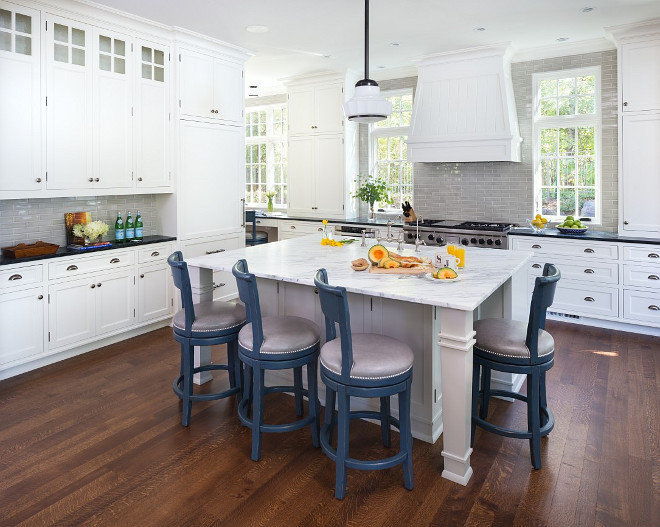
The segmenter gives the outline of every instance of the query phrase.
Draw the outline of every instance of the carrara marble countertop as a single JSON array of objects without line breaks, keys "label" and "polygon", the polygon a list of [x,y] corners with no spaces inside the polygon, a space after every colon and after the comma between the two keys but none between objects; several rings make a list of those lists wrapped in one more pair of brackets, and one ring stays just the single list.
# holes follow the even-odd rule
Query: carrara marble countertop
[{"label": "carrara marble countertop", "polygon": [[[448,282],[437,280],[431,281],[422,276],[372,274],[367,271],[358,272],[351,270],[350,261],[362,257],[367,258],[368,247],[374,244],[374,240],[367,240],[367,247],[361,247],[359,240],[341,247],[323,246],[317,234],[187,259],[188,265],[229,272],[237,260],[246,258],[250,272],[261,278],[311,285],[317,270],[322,267],[327,270],[329,283],[345,287],[348,292],[461,310],[474,310],[490,295],[531,259],[532,253],[517,251],[466,247],[466,266],[459,270],[460,281]],[[439,249],[422,246],[417,254],[411,249],[404,249],[400,254],[431,257]],[[395,252],[396,245],[383,244]]]}]

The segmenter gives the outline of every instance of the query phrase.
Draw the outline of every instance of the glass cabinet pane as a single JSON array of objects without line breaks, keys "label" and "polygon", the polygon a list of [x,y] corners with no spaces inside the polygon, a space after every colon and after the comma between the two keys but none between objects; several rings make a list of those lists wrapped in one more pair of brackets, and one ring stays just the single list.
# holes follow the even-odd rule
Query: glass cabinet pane
[{"label": "glass cabinet pane", "polygon": [[164,68],[156,66],[154,68],[154,80],[158,81],[159,82],[164,82]]},{"label": "glass cabinet pane", "polygon": [[100,35],[99,38],[99,50],[102,52],[106,53],[110,53],[112,52],[111,45],[111,38],[104,36]]},{"label": "glass cabinet pane", "polygon": [[164,65],[164,52],[160,50],[154,50],[154,63],[160,65]]},{"label": "glass cabinet pane", "polygon": [[12,51],[11,40],[11,33],[0,31],[0,51]]},{"label": "glass cabinet pane", "polygon": [[31,55],[31,37],[20,35],[15,35],[15,49],[16,53],[27,55]]},{"label": "glass cabinet pane", "polygon": [[15,21],[16,27],[16,31],[27,34],[31,34],[31,17],[27,15],[19,14],[21,13],[16,13],[16,17]]},{"label": "glass cabinet pane", "polygon": [[146,47],[142,45],[142,61],[145,62],[151,62],[151,52],[152,52],[151,48]]},{"label": "glass cabinet pane", "polygon": [[75,45],[83,47],[85,46],[85,34],[84,30],[76,29],[77,28],[72,28],[72,43]]},{"label": "glass cabinet pane", "polygon": [[101,54],[103,55],[99,55],[99,68],[104,71],[111,71],[112,66],[111,65],[111,58],[109,55],[105,55]]},{"label": "glass cabinet pane", "polygon": [[72,51],[72,63],[76,65],[83,66],[85,66],[85,51],[81,49],[73,48]]},{"label": "glass cabinet pane", "polygon": [[114,42],[114,52],[116,55],[125,56],[125,43],[124,41],[115,39]]},{"label": "glass cabinet pane", "polygon": [[69,40],[68,35],[68,27],[60,24],[54,23],[54,37],[55,41],[61,42],[68,43]]},{"label": "glass cabinet pane", "polygon": [[151,80],[152,76],[152,66],[149,64],[144,64],[143,62],[142,67],[142,78]]},{"label": "glass cabinet pane", "polygon": [[0,9],[0,28],[8,29],[11,30],[12,28],[12,14],[9,10]]},{"label": "glass cabinet pane", "polygon": [[60,62],[68,63],[69,61],[68,50],[70,49],[66,46],[59,44],[54,44],[54,60]]},{"label": "glass cabinet pane", "polygon": [[119,57],[115,57],[114,60],[114,72],[117,73],[121,74],[125,74],[125,59]]}]

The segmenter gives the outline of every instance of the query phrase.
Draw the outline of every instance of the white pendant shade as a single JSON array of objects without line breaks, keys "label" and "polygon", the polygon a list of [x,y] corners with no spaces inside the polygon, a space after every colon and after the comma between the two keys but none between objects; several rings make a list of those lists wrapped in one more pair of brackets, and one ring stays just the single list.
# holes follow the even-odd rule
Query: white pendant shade
[{"label": "white pendant shade", "polygon": [[380,95],[380,88],[376,85],[370,85],[368,86],[356,86],[353,97],[343,105],[345,115],[349,120],[360,123],[372,123],[380,121],[387,118],[391,114],[392,104]]}]

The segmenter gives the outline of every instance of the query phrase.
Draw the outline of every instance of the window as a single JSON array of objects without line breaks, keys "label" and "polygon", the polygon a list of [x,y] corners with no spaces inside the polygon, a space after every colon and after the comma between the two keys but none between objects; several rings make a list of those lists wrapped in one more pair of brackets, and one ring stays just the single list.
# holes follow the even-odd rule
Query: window
[{"label": "window", "polygon": [[268,200],[266,193],[270,191],[276,192],[273,202],[275,206],[285,207],[287,202],[287,178],[286,174],[287,152],[287,117],[285,105],[272,105],[246,110],[246,204],[253,206],[267,205]]},{"label": "window", "polygon": [[400,209],[403,202],[412,200],[413,192],[413,164],[407,161],[407,138],[411,119],[413,94],[412,88],[403,90],[382,93],[386,99],[392,103],[392,113],[387,119],[374,124],[371,133],[373,169],[372,174],[386,181],[390,195],[394,201],[393,207]]},{"label": "window", "polygon": [[568,215],[590,219],[597,224],[601,221],[600,201],[600,133],[601,127],[600,104],[600,67],[540,74],[534,75],[534,124],[535,214],[540,213],[552,220],[562,219]]}]

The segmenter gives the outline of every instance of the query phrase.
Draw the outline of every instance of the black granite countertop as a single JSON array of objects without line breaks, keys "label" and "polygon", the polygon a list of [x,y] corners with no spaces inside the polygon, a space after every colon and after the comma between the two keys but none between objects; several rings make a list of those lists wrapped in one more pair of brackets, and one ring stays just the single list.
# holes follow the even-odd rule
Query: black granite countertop
[{"label": "black granite countertop", "polygon": [[135,241],[125,244],[119,244],[101,248],[82,251],[75,251],[69,250],[65,247],[58,248],[57,253],[46,255],[22,258],[9,258],[4,256],[0,256],[0,266],[4,265],[17,264],[61,257],[97,253],[97,252],[117,250],[129,247],[136,247],[158,243],[172,241],[176,240],[176,237],[159,235],[154,235],[150,236],[145,236],[142,241]]},{"label": "black granite countertop", "polygon": [[529,228],[516,228],[508,231],[508,235],[518,235],[562,239],[575,239],[595,241],[619,242],[660,245],[660,239],[656,238],[645,238],[635,237],[604,231],[593,231],[590,229],[582,234],[563,234],[553,227],[536,232]]},{"label": "black granite countertop", "polygon": [[[365,217],[357,217],[345,219],[341,218],[326,218],[329,224],[362,225],[386,225],[389,219],[385,218],[369,219],[366,215]],[[283,213],[275,213],[261,212],[257,211],[256,217],[269,219],[280,220],[300,221],[319,222],[323,220],[316,217],[307,217],[293,216]],[[404,225],[400,220],[393,224],[393,226],[402,226]]]}]

